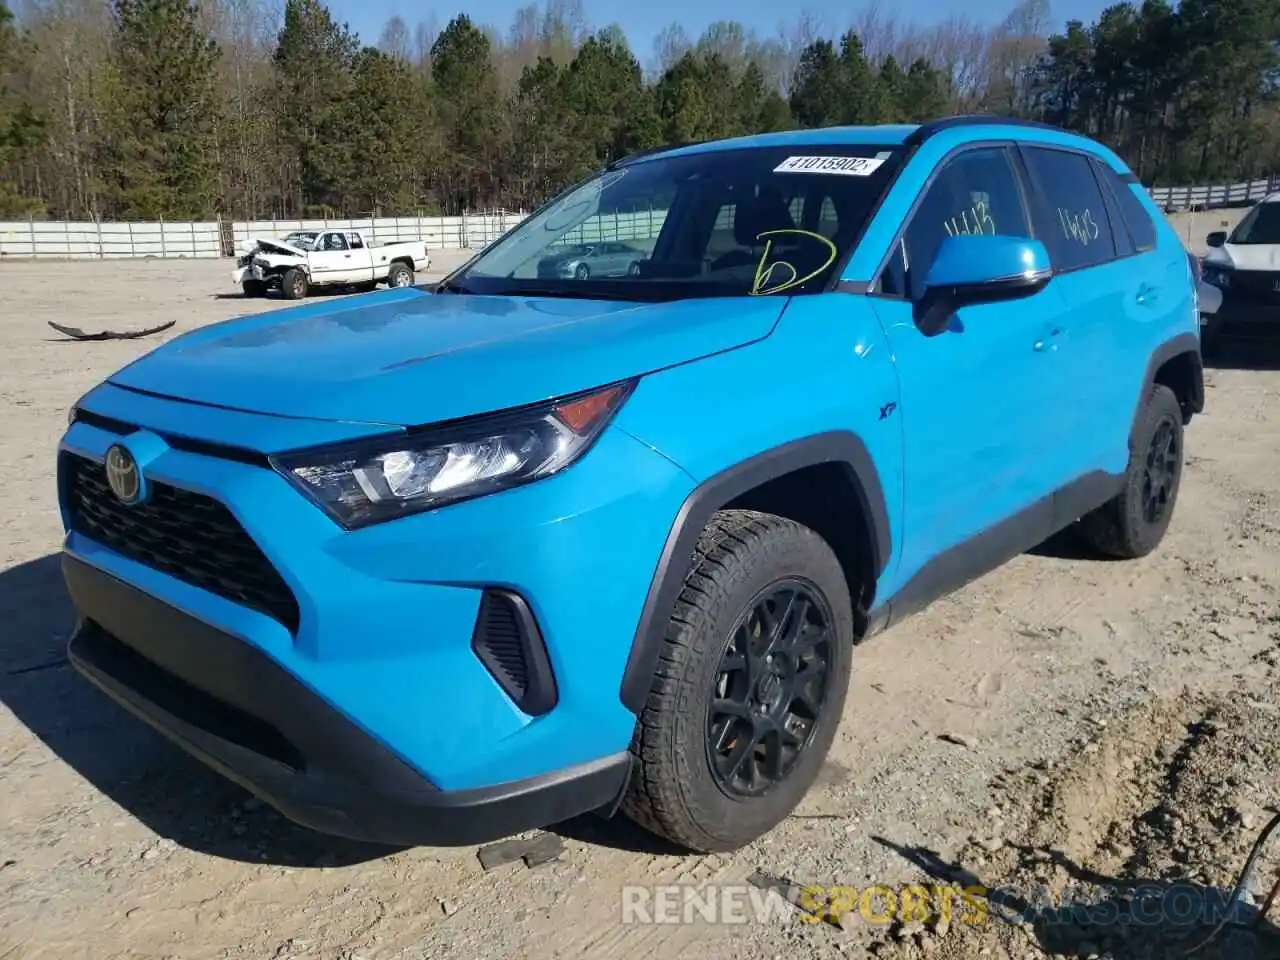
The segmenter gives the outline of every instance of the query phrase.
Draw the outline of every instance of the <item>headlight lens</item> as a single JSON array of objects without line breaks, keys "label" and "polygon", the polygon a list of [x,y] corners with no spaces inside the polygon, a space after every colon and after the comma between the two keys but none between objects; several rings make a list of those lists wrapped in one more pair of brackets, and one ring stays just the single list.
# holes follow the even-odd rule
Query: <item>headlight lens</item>
[{"label": "headlight lens", "polygon": [[1220,268],[1210,267],[1206,267],[1204,274],[1205,281],[1213,285],[1224,289],[1230,285],[1230,276],[1229,272]]},{"label": "headlight lens", "polygon": [[527,483],[556,473],[583,456],[634,388],[633,380],[585,393],[531,407],[474,418],[421,432],[274,457],[273,464],[346,529],[355,528],[427,510]]}]

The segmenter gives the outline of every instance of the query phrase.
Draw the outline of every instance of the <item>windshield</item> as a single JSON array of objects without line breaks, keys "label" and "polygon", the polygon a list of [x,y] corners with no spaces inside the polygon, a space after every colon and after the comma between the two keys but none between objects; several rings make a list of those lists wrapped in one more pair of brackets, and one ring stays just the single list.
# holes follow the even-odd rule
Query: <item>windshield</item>
[{"label": "windshield", "polygon": [[467,293],[587,297],[605,299],[663,300],[692,297],[806,294],[821,291],[856,242],[896,168],[899,153],[879,144],[795,148],[744,148],[653,158],[599,174],[552,201],[487,249],[443,287]]},{"label": "windshield", "polygon": [[306,250],[310,249],[318,234],[314,232],[298,232],[288,234],[283,240],[284,243]]},{"label": "windshield", "polygon": [[1280,244],[1280,201],[1259,202],[1246,215],[1237,226],[1228,239],[1229,244]]}]

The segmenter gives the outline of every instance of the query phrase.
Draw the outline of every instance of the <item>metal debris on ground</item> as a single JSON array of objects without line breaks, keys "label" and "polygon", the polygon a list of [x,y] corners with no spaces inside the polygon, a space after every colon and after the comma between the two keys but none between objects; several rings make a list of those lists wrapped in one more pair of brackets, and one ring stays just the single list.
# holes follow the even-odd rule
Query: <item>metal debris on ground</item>
[{"label": "metal debris on ground", "polygon": [[88,333],[79,328],[64,325],[51,321],[46,321],[53,329],[72,339],[83,341],[125,340],[143,338],[166,330],[176,325],[176,319],[156,326],[135,331],[120,332],[114,331],[102,331],[95,333]]},{"label": "metal debris on ground", "polygon": [[514,838],[481,847],[477,854],[483,869],[487,871],[522,859],[528,868],[533,868],[555,860],[563,853],[565,848],[562,839],[554,834],[541,833],[529,838]]}]

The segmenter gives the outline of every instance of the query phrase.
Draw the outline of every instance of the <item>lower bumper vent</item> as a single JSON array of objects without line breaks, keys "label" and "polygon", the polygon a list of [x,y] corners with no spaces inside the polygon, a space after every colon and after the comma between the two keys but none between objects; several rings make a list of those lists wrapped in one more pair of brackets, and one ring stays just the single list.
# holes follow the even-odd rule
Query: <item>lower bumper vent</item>
[{"label": "lower bumper vent", "polygon": [[557,702],[557,691],[546,648],[534,617],[526,601],[517,594],[505,590],[487,589],[482,596],[472,642],[472,649],[504,691],[524,713],[535,716],[549,712]]}]

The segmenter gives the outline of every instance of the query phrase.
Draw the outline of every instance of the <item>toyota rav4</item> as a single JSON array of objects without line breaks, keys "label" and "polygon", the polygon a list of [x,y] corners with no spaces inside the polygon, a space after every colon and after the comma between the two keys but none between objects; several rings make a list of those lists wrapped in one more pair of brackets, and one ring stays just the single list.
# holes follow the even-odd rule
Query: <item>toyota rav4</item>
[{"label": "toyota rav4", "polygon": [[[192,330],[127,366],[77,401],[58,453],[64,575],[79,619],[68,653],[78,670],[172,739],[297,822],[334,834],[400,845],[478,843],[592,812],[623,813],[692,851],[734,850],[788,817],[813,783],[837,732],[858,644],[1069,525],[1103,554],[1137,559],[1162,541],[1180,488],[1184,425],[1204,406],[1194,262],[1121,159],[1092,140],[1034,124],[966,117],[915,125],[818,129],[667,148],[623,159],[563,193],[441,282],[271,312]],[[585,246],[618,242],[637,252],[634,265],[605,275],[540,269]]]}]

